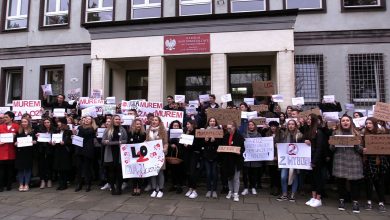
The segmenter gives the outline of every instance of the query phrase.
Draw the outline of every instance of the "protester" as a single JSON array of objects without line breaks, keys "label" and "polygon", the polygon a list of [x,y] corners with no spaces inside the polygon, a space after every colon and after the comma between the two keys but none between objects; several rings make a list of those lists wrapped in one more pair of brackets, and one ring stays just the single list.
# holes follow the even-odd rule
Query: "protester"
[{"label": "protester", "polygon": [[[169,132],[168,137],[168,156],[181,160],[181,162],[174,163],[174,162],[170,163],[167,160],[167,166],[168,166],[170,171],[171,171],[172,182],[173,186],[171,191],[176,191],[177,195],[178,194],[182,193],[185,179],[185,169],[183,161],[183,155],[185,152],[185,147],[180,143],[180,137],[173,137],[171,136],[171,132]],[[177,120],[171,122],[169,126],[169,131],[171,131],[171,129],[177,129],[182,130],[182,126],[180,122]]]},{"label": "protester", "polygon": [[38,143],[38,157],[39,165],[38,163],[39,170],[39,174],[41,182],[40,188],[43,189],[46,187],[51,188],[52,186],[53,170],[54,154],[54,150],[52,146],[51,145],[51,140],[44,140],[40,141],[40,138],[43,138],[43,135],[48,135],[50,139],[54,131],[54,124],[53,126],[52,121],[50,118],[46,118],[41,121],[43,121],[43,125],[39,128],[39,133],[36,134]]}]

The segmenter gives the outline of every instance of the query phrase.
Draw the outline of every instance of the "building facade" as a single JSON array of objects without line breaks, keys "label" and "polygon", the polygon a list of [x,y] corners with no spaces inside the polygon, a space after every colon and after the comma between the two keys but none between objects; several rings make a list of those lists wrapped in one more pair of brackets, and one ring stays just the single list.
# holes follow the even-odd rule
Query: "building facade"
[{"label": "building facade", "polygon": [[83,96],[88,96],[92,89],[103,89],[103,96],[116,96],[117,100],[146,99],[153,101],[164,101],[165,95],[184,94],[188,100],[196,99],[199,94],[212,93],[218,97],[230,92],[235,102],[239,103],[246,97],[252,97],[251,82],[261,80],[270,80],[274,82],[276,93],[284,95],[284,105],[291,104],[291,98],[303,96],[308,107],[321,101],[323,95],[333,95],[342,103],[352,103],[359,108],[370,108],[377,101],[389,102],[390,36],[390,12],[387,8],[389,0],[152,0],[0,0],[1,9],[0,58],[0,106],[11,104],[13,99],[38,99],[42,93],[39,86],[51,82],[54,94],[65,93],[72,89],[81,88]]}]

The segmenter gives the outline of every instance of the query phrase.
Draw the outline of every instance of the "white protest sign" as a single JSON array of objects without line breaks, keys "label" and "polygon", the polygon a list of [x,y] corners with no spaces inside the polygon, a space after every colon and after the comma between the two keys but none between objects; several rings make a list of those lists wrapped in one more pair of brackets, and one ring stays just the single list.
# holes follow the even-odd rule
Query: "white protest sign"
[{"label": "white protest sign", "polygon": [[155,114],[153,113],[158,110],[162,110],[163,108],[163,103],[161,102],[156,102],[140,101],[139,104],[138,109],[137,107],[138,116],[142,117],[146,117],[147,115],[147,114],[151,113]]},{"label": "white protest sign", "polygon": [[65,117],[65,108],[54,108],[53,111],[53,117]]},{"label": "white protest sign", "polygon": [[123,178],[142,178],[154,176],[157,176],[160,170],[165,162],[165,155],[163,151],[163,145],[162,140],[157,140],[136,144],[131,144],[121,145],[120,150],[121,154],[121,158],[122,172]]},{"label": "white protest sign", "polygon": [[98,128],[97,131],[97,138],[102,138],[104,133],[106,129],[107,128]]},{"label": "white protest sign", "polygon": [[24,147],[33,146],[33,140],[31,136],[26,136],[28,137],[21,137],[17,138],[17,147]]},{"label": "white protest sign", "polygon": [[51,134],[49,133],[38,133],[38,137],[37,141],[40,142],[50,142],[51,140]]},{"label": "white protest sign", "polygon": [[244,119],[249,119],[256,118],[258,114],[257,111],[247,112],[242,111],[241,114],[241,118]]},{"label": "white protest sign", "polygon": [[194,140],[194,135],[192,135],[182,134],[180,138],[179,143],[182,144],[192,145]]},{"label": "white protest sign", "polygon": [[355,105],[354,104],[346,103],[345,105],[345,109],[348,111],[354,111],[355,107]]},{"label": "white protest sign", "polygon": [[102,89],[93,89],[91,92],[91,96],[89,97],[97,99],[102,99],[102,93],[103,95]]},{"label": "white protest sign", "polygon": [[128,110],[134,109],[137,110],[140,104],[140,102],[144,101],[146,100],[132,100],[128,101],[122,100],[121,103],[121,110],[124,115]]},{"label": "white protest sign", "polygon": [[175,95],[174,97],[174,101],[177,103],[185,103],[185,95]]},{"label": "white protest sign", "polygon": [[231,94],[226,94],[221,96],[221,100],[224,104],[225,103],[232,101],[232,97]]},{"label": "white protest sign", "polygon": [[13,108],[12,112],[13,111],[15,115],[15,120],[21,120],[22,115],[26,113],[30,114],[33,120],[37,119],[41,119],[42,114],[41,109],[41,100],[13,100],[12,104]]},{"label": "white protest sign", "polygon": [[0,115],[4,114],[5,112],[10,111],[10,107],[0,107]]},{"label": "white protest sign", "polygon": [[85,139],[79,136],[74,135],[72,138],[72,144],[80,147],[83,147],[83,139]]},{"label": "white protest sign", "polygon": [[325,121],[339,121],[339,113],[337,112],[323,112],[323,117]]},{"label": "white protest sign", "polygon": [[122,121],[122,125],[131,125],[133,121],[135,118],[135,116],[133,115],[122,115],[121,117]]},{"label": "white protest sign", "polygon": [[47,84],[45,85],[41,85],[42,91],[43,89],[43,94],[46,96],[52,96],[53,94],[52,90],[52,86],[51,84]]},{"label": "white protest sign", "polygon": [[63,134],[59,133],[55,134],[52,134],[52,140],[51,141],[55,143],[61,143],[62,140],[63,142]]},{"label": "white protest sign", "polygon": [[244,159],[245,162],[252,161],[272,161],[274,158],[274,142],[273,137],[259,137],[257,138],[246,138],[244,143],[245,147],[245,150],[243,154]]},{"label": "white protest sign", "polygon": [[90,106],[92,107],[88,107],[82,110],[81,112],[82,112],[81,116],[84,117],[90,116],[91,117],[96,118],[97,116],[96,107],[94,106]]},{"label": "white protest sign", "polygon": [[296,106],[299,105],[304,105],[305,101],[304,103],[304,97],[294,97],[296,98],[292,98],[292,105]]},{"label": "white protest sign", "polygon": [[254,105],[254,98],[244,98],[244,102],[248,105]]},{"label": "white protest sign", "polygon": [[289,168],[300,169],[311,170],[311,148],[309,145],[302,143],[279,143],[277,144],[278,166],[280,168]]},{"label": "white protest sign", "polygon": [[169,129],[170,134],[169,138],[170,136],[170,139],[175,138],[181,138],[179,137],[183,134],[183,130],[181,129]]},{"label": "white protest sign", "polygon": [[284,99],[283,95],[277,94],[273,95],[272,96],[272,100],[275,102],[279,102],[277,103],[282,102],[284,101]]},{"label": "white protest sign", "polygon": [[79,105],[81,109],[83,109],[94,106],[97,107],[105,105],[104,100],[96,98],[82,97],[80,97],[79,101]]},{"label": "white protest sign", "polygon": [[367,110],[365,109],[356,109],[353,111],[358,112],[359,112],[363,114],[363,116],[367,116]]},{"label": "white protest sign", "polygon": [[210,99],[209,94],[205,94],[203,95],[199,95],[199,99],[200,103],[202,103],[210,101]]},{"label": "white protest sign", "polygon": [[103,114],[105,115],[109,114],[113,115],[116,114],[116,105],[110,104],[105,104],[102,109],[103,109]]},{"label": "white protest sign", "polygon": [[189,103],[189,105],[187,106],[197,108],[199,107],[199,101],[197,100],[190,100]]},{"label": "white protest sign", "polygon": [[157,110],[154,112],[154,116],[159,116],[164,124],[166,128],[170,126],[169,125],[174,121],[177,120],[182,124],[183,124],[184,112],[180,111],[166,110]]},{"label": "white protest sign", "polygon": [[266,123],[268,126],[269,122],[274,121],[278,122],[279,123],[280,123],[280,119],[278,118],[266,118]]},{"label": "white protest sign", "polygon": [[14,137],[13,133],[4,133],[0,134],[0,142],[5,143],[13,143],[14,141]]},{"label": "white protest sign", "polygon": [[357,128],[363,127],[365,126],[365,122],[367,118],[368,117],[362,117],[358,118],[355,118],[354,117],[353,122]]},{"label": "white protest sign", "polygon": [[197,113],[196,108],[194,107],[186,107],[186,114],[189,115],[196,115]]},{"label": "white protest sign", "polygon": [[116,98],[114,97],[107,97],[106,100],[106,104],[111,104],[115,105],[116,103]]},{"label": "white protest sign", "polygon": [[334,103],[335,101],[335,95],[324,95],[323,98],[324,102],[327,103]]}]

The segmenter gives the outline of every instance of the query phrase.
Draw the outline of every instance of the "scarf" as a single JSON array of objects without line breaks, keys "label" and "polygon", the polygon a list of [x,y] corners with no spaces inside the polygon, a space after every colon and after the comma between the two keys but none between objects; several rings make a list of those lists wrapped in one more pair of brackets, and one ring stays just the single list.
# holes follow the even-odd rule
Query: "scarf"
[{"label": "scarf", "polygon": [[159,139],[158,130],[159,132],[159,126],[155,127],[150,127],[149,136],[150,140],[155,140]]}]

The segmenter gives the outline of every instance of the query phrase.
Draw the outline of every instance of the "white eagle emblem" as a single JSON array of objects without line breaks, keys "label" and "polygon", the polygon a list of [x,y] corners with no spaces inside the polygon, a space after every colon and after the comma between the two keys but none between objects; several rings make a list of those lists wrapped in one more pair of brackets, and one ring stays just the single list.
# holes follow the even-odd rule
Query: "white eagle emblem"
[{"label": "white eagle emblem", "polygon": [[174,50],[176,45],[176,40],[174,39],[167,39],[165,42],[166,49],[170,51]]}]

